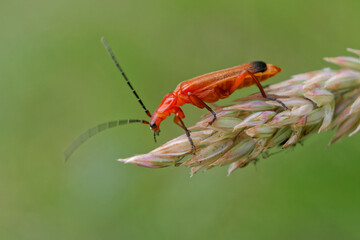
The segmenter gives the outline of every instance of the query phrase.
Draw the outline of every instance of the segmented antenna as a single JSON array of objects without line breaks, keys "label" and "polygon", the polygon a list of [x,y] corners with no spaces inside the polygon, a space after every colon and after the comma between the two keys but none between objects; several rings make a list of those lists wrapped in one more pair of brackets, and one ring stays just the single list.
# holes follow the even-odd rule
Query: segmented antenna
[{"label": "segmented antenna", "polygon": [[119,120],[106,122],[89,129],[82,134],[68,147],[64,153],[65,161],[67,161],[72,154],[87,140],[93,136],[107,129],[126,124],[135,123],[139,123],[148,124],[150,123],[144,120],[133,119],[129,119],[127,120]]},{"label": "segmented antenna", "polygon": [[126,75],[119,64],[109,45],[105,39],[106,38],[102,37],[101,40],[105,48],[111,57],[116,66],[122,75],[123,77],[126,81],[128,85],[136,97],[138,101],[142,107],[145,111],[146,114],[150,117],[151,117],[151,115],[148,109],[147,109],[142,101],[135,90],[132,86],[128,79]]}]

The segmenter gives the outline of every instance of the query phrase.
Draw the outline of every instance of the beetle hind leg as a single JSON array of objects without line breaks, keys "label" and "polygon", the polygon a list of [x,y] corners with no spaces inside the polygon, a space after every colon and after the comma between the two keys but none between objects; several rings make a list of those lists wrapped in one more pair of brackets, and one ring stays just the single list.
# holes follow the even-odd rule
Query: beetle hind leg
[{"label": "beetle hind leg", "polygon": [[276,98],[267,96],[260,82],[255,76],[254,74],[249,71],[245,70],[238,76],[234,83],[234,84],[231,89],[231,93],[237,89],[242,83],[246,76],[249,75],[252,77],[260,91],[260,92],[263,97],[264,98],[269,100],[278,102],[285,110],[289,110],[289,108],[281,101]]},{"label": "beetle hind leg", "polygon": [[276,98],[267,96],[265,98],[269,100],[278,102],[285,110],[289,110],[289,108],[281,101]]}]

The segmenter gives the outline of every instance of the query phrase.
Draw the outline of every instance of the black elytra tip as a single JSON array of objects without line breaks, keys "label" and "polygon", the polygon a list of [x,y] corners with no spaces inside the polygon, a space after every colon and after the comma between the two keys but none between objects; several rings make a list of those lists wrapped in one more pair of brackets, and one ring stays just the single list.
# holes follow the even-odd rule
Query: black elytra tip
[{"label": "black elytra tip", "polygon": [[260,72],[265,72],[267,70],[267,66],[265,62],[261,61],[256,61],[252,62],[252,67],[251,65],[252,71],[253,73]]}]

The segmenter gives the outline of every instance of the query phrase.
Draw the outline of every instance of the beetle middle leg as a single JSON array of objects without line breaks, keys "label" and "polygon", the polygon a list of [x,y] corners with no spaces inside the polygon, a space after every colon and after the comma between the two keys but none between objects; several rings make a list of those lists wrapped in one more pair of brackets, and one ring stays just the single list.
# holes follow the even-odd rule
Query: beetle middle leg
[{"label": "beetle middle leg", "polygon": [[243,81],[247,75],[250,75],[252,77],[260,91],[263,98],[273,101],[275,101],[279,103],[285,110],[289,110],[289,108],[281,101],[276,98],[267,96],[260,82],[254,75],[254,74],[247,70],[244,70],[237,78],[234,83],[230,91],[231,93],[235,91],[243,82]]},{"label": "beetle middle leg", "polygon": [[205,108],[211,112],[213,116],[213,118],[209,123],[209,125],[212,125],[217,118],[216,114],[213,110],[213,109],[208,106],[205,102],[195,95],[190,92],[188,92],[188,97],[192,104],[201,109]]}]

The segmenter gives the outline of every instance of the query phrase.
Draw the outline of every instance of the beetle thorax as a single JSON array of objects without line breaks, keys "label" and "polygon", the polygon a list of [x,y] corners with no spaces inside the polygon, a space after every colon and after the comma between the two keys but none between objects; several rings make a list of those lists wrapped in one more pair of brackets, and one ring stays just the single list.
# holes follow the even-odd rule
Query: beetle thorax
[{"label": "beetle thorax", "polygon": [[152,115],[150,123],[150,127],[151,125],[153,130],[158,130],[161,122],[172,113],[175,113],[177,108],[178,108],[176,105],[177,101],[177,97],[174,93],[170,93],[165,96],[157,109]]}]

